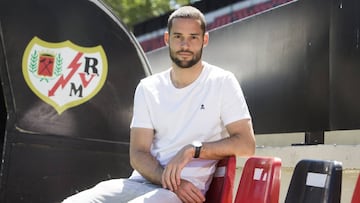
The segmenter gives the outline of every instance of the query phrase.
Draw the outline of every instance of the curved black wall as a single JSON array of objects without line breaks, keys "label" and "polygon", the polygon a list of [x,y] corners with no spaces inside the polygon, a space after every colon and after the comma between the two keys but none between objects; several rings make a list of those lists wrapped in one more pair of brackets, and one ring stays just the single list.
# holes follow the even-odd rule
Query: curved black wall
[{"label": "curved black wall", "polygon": [[[7,122],[1,173],[0,202],[52,202],[59,201],[67,196],[92,185],[102,180],[114,177],[127,177],[131,171],[128,152],[129,128],[132,111],[133,94],[138,81],[150,73],[146,58],[133,35],[126,28],[104,5],[101,1],[81,0],[66,0],[62,1],[46,0],[23,1],[19,0],[2,0],[0,4],[0,24],[1,28],[0,65],[2,86],[6,107]],[[86,102],[66,109],[60,112],[40,98],[31,90],[24,77],[22,69],[22,62],[26,47],[34,37],[50,43],[59,43],[67,41],[84,48],[102,46],[107,59],[108,70],[105,82],[99,92]]]}]

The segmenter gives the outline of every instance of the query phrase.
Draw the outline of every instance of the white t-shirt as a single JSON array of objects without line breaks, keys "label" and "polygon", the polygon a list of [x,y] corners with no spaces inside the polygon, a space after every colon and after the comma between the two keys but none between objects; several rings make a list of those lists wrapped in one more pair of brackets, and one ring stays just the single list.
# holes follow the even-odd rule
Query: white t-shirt
[{"label": "white t-shirt", "polygon": [[[230,72],[204,62],[204,67],[200,75],[192,84],[180,89],[173,86],[170,77],[170,69],[153,75],[141,80],[135,92],[133,118],[131,123],[131,127],[149,128],[155,130],[155,136],[151,151],[152,154],[164,167],[181,148],[195,140],[206,142],[218,140],[228,136],[225,126],[235,121],[243,119],[250,119],[250,114],[240,86],[234,75]],[[183,170],[181,174],[182,178],[190,181],[205,193],[209,186],[217,161],[213,160],[193,159]],[[143,179],[135,170],[130,178]]]}]

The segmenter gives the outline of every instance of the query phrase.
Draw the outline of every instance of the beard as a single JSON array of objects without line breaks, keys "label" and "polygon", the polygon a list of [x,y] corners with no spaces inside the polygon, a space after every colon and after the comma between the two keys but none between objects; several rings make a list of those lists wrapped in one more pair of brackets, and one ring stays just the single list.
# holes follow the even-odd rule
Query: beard
[{"label": "beard", "polygon": [[[201,59],[202,53],[202,49],[201,49],[197,52],[185,51],[183,50],[175,52],[174,50],[173,52],[169,46],[169,51],[171,60],[179,67],[182,68],[190,68],[200,61]],[[188,60],[182,60],[176,57],[176,56],[178,52],[184,52],[191,53],[193,55],[192,59],[187,61]]]}]

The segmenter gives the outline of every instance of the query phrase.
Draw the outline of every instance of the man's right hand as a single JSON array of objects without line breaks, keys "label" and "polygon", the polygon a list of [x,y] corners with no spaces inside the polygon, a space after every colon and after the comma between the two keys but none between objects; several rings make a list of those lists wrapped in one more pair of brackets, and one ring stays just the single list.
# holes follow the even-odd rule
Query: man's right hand
[{"label": "man's right hand", "polygon": [[182,202],[187,203],[201,203],[205,201],[205,197],[202,193],[197,187],[187,180],[181,179],[181,183],[180,184],[177,188],[177,190],[173,191],[181,200]]},{"label": "man's right hand", "polygon": [[178,185],[180,185],[181,179],[181,173],[184,167],[192,160],[194,151],[193,147],[190,145],[186,145],[171,159],[165,167],[162,174],[162,180],[161,180],[163,188],[166,188],[172,191],[178,190],[177,189]]}]

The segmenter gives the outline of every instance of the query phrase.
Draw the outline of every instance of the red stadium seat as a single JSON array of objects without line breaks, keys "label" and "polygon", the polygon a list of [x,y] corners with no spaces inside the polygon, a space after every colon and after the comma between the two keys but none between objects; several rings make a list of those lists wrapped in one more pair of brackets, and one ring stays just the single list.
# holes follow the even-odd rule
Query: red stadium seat
[{"label": "red stadium seat", "polygon": [[235,199],[235,203],[242,203],[246,202],[253,203],[278,203],[279,201],[280,186],[281,172],[281,159],[276,157],[262,157],[254,156],[249,158],[246,162],[244,167]]},{"label": "red stadium seat", "polygon": [[356,185],[354,189],[354,190],[351,203],[360,203],[360,174],[359,174]]},{"label": "red stadium seat", "polygon": [[230,157],[222,160],[218,163],[216,171],[213,178],[209,189],[206,195],[206,203],[232,203],[233,195],[233,189],[236,170],[236,159],[235,155]]}]

